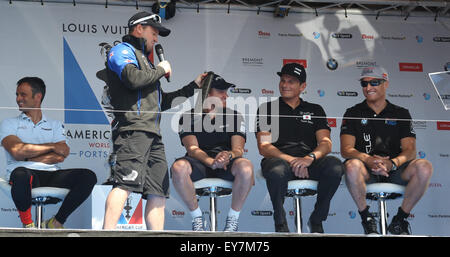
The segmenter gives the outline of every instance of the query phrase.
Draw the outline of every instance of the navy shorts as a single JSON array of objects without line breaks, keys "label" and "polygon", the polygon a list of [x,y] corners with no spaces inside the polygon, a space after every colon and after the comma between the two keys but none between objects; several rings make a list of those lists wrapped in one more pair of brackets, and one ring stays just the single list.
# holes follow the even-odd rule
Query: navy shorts
[{"label": "navy shorts", "polygon": [[189,162],[192,168],[191,179],[194,182],[200,180],[204,178],[220,178],[229,181],[234,181],[234,177],[231,172],[231,168],[235,160],[236,160],[242,157],[240,157],[232,159],[228,165],[227,166],[227,170],[221,169],[216,169],[214,170],[204,164],[200,161],[196,159],[189,156],[184,156],[182,157],[177,159],[176,161],[183,159]]},{"label": "navy shorts", "polygon": [[[402,180],[401,176],[404,171],[410,163],[412,161],[408,161],[406,162],[400,166],[399,166],[397,170],[391,171],[389,173],[389,177],[387,177],[379,175],[374,175],[371,171],[367,165],[365,165],[366,168],[370,175],[369,180],[366,181],[366,184],[379,183],[391,183],[400,185],[405,186],[408,184],[408,181]],[[344,165],[348,160],[348,159],[344,161]]]}]

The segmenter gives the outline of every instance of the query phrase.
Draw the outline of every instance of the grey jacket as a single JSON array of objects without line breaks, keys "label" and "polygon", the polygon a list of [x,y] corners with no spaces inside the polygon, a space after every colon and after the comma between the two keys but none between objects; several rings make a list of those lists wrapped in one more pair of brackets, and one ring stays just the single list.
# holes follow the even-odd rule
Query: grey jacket
[{"label": "grey jacket", "polygon": [[161,112],[172,107],[172,101],[176,98],[182,96],[187,98],[194,94],[194,89],[199,88],[194,81],[174,92],[167,93],[162,90],[159,80],[165,73],[164,69],[160,67],[156,67],[148,60],[147,55],[143,50],[145,47],[145,40],[141,38],[136,38],[130,35],[123,36],[123,42],[115,46],[110,50],[107,62],[107,83],[109,87],[109,92],[111,104],[114,108],[115,122],[118,122],[118,132],[137,130],[154,133],[160,136],[160,128]]}]

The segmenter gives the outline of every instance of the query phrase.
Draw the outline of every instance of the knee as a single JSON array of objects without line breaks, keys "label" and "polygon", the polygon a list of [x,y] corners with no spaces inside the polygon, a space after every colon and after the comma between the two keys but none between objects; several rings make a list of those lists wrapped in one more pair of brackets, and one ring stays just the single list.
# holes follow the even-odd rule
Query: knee
[{"label": "knee", "polygon": [[95,173],[91,170],[88,169],[84,169],[83,172],[83,180],[88,184],[94,186],[97,182],[97,177]]},{"label": "knee", "polygon": [[270,165],[263,165],[262,169],[262,173],[264,177],[268,180],[283,180],[289,177],[289,174],[292,173],[291,170],[290,165],[285,161],[281,159],[272,159],[274,160],[269,160],[271,161]]},{"label": "knee", "polygon": [[364,166],[363,162],[357,159],[349,159],[351,160],[347,160],[344,165],[345,169],[345,174],[347,178],[351,179],[359,176],[361,173],[362,168],[364,168]]},{"label": "knee", "polygon": [[252,179],[253,177],[253,167],[252,162],[247,159],[243,158],[238,158],[240,159],[235,160],[233,164],[232,170],[234,174],[234,176],[237,176],[242,177],[246,179]]},{"label": "knee", "polygon": [[325,159],[326,157],[327,164],[329,168],[329,172],[328,175],[334,177],[338,178],[340,179],[344,173],[344,167],[340,159],[337,158],[333,156],[326,156]]},{"label": "knee", "polygon": [[173,178],[176,179],[186,177],[186,176],[190,176],[190,172],[191,168],[189,162],[183,159],[181,159],[176,161],[172,164],[172,165],[171,169]]},{"label": "knee", "polygon": [[416,169],[416,174],[421,178],[428,180],[432,176],[433,172],[433,167],[430,161],[423,159],[418,159],[414,161],[414,165]]},{"label": "knee", "polygon": [[31,176],[24,167],[19,167],[15,169],[11,172],[10,179],[13,184],[18,182],[29,181]]}]

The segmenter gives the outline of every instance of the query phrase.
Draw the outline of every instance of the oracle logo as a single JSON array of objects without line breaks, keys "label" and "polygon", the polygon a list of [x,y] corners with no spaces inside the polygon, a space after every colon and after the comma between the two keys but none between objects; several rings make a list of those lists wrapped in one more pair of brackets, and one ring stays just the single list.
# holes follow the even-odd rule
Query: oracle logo
[{"label": "oracle logo", "polygon": [[172,210],[172,216],[179,217],[183,217],[185,214],[185,212],[183,211]]},{"label": "oracle logo", "polygon": [[399,69],[400,71],[411,72],[423,72],[423,67],[422,63],[399,63]]},{"label": "oracle logo", "polygon": [[289,63],[296,63],[300,64],[305,68],[307,68],[307,60],[305,59],[283,59],[283,66]]},{"label": "oracle logo", "polygon": [[336,127],[337,122],[335,118],[327,118],[328,126],[331,127]]},{"label": "oracle logo", "polygon": [[437,130],[450,130],[450,122],[445,122],[441,121],[440,123],[438,120],[437,125]]}]

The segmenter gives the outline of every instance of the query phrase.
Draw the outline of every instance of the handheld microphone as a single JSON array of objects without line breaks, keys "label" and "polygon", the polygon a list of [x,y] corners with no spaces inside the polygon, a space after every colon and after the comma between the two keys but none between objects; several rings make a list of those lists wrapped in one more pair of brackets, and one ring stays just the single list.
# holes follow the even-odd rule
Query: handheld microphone
[{"label": "handheld microphone", "polygon": [[[165,61],[164,55],[164,51],[161,45],[160,44],[156,44],[158,45],[155,45],[155,51],[160,62]],[[166,77],[167,82],[170,82],[170,79],[168,75],[164,76]]]}]

